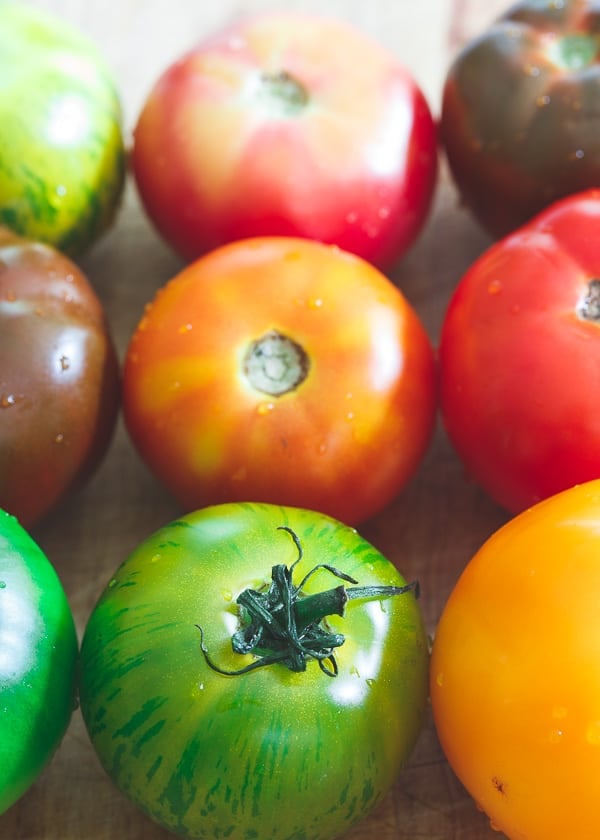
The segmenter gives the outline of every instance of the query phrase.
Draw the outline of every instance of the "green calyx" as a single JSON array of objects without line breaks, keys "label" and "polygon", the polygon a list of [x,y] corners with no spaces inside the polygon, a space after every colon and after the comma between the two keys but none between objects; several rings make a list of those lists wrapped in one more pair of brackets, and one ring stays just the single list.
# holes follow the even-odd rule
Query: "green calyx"
[{"label": "green calyx", "polygon": [[555,65],[564,69],[576,71],[587,67],[596,62],[598,53],[598,41],[594,36],[582,33],[575,33],[556,38],[552,43],[550,50],[550,56]]},{"label": "green calyx", "polygon": [[260,97],[267,105],[278,109],[283,116],[292,117],[302,112],[309,103],[309,95],[304,85],[286,70],[270,73],[264,73],[260,78]]},{"label": "green calyx", "polygon": [[302,591],[309,578],[321,568],[347,583],[358,584],[355,579],[328,564],[319,564],[312,568],[297,586],[293,584],[293,571],[302,557],[302,547],[295,532],[284,525],[279,529],[289,533],[298,551],[298,557],[291,567],[280,564],[273,566],[270,586],[263,591],[246,589],[236,598],[241,612],[243,626],[232,635],[232,649],[238,654],[254,654],[257,658],[251,663],[237,670],[224,670],[212,660],[205,645],[202,628],[198,626],[201,636],[200,647],[207,664],[218,673],[228,676],[237,676],[278,662],[295,672],[305,672],[308,658],[317,660],[322,671],[328,676],[335,677],[339,673],[334,651],[346,641],[343,634],[330,632],[323,622],[328,615],[343,615],[348,601],[359,599],[382,599],[413,591],[418,598],[418,584],[414,582],[403,586],[353,586],[349,588],[341,584],[329,590],[306,596]]}]

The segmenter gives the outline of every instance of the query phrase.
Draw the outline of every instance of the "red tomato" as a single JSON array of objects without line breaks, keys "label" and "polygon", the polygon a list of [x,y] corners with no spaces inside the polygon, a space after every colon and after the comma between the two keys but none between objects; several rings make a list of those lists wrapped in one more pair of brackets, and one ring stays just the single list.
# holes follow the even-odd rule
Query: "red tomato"
[{"label": "red tomato", "polygon": [[568,486],[600,476],[600,241],[600,191],[594,190],[559,201],[523,228],[493,246],[477,260],[459,283],[447,310],[440,343],[441,410],[448,434],[471,474],[502,505],[514,513]]},{"label": "red tomato", "polygon": [[259,238],[224,246],[187,267],[158,293],[133,334],[124,365],[124,414],[129,431],[143,458],[188,510],[223,501],[264,501],[313,508],[350,523],[364,520],[385,506],[402,488],[416,468],[430,440],[435,412],[434,360],[430,343],[419,319],[398,289],[371,265],[332,246],[291,238]]},{"label": "red tomato", "polygon": [[188,260],[224,243],[258,235],[294,235],[335,244],[380,266],[389,266],[409,247],[419,232],[429,211],[437,172],[437,139],[435,126],[425,98],[408,72],[384,49],[344,23],[302,14],[271,12],[244,19],[205,40],[164,71],[146,100],[134,132],[132,167],[144,206],[159,231]]},{"label": "red tomato", "polygon": [[514,840],[596,840],[600,835],[600,640],[598,617],[600,598],[600,480],[564,491],[519,515],[493,535],[466,566],[443,611],[433,642],[430,685],[432,709],[439,738],[450,765],[495,827]]},{"label": "red tomato", "polygon": [[111,440],[118,412],[120,394],[118,361],[103,308],[87,279],[73,262],[50,246],[26,240],[0,227],[0,507],[15,515],[23,525],[30,526],[57,505],[68,492],[81,485],[99,465]]}]

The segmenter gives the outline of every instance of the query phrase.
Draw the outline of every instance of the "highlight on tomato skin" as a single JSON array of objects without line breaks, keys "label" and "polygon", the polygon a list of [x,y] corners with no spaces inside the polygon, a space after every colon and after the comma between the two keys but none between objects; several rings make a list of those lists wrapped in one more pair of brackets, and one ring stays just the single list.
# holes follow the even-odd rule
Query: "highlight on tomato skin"
[{"label": "highlight on tomato skin", "polygon": [[141,456],[187,511],[219,502],[254,500],[318,509],[352,525],[365,520],[390,504],[416,472],[431,440],[437,407],[435,361],[431,343],[419,318],[400,291],[372,265],[335,247],[297,238],[265,237],[225,245],[188,266],[162,288],[144,312],[129,342],[123,370],[123,409],[127,429]]},{"label": "highlight on tomato skin", "polygon": [[197,43],[162,72],[145,100],[134,127],[131,159],[134,181],[146,213],[161,236],[189,262],[226,243],[255,236],[281,235],[302,237],[337,245],[387,270],[400,259],[417,238],[429,216],[438,175],[437,127],[423,92],[396,56],[342,20],[294,11],[273,10],[244,17]]},{"label": "highlight on tomato skin", "polygon": [[494,826],[512,840],[559,840],[569,837],[592,840],[600,836],[598,801],[600,786],[600,637],[597,618],[600,599],[600,479],[570,488],[542,501],[507,522],[485,542],[468,563],[445,604],[433,640],[430,674],[430,696],[436,730],[448,762],[476,803],[486,812]]}]

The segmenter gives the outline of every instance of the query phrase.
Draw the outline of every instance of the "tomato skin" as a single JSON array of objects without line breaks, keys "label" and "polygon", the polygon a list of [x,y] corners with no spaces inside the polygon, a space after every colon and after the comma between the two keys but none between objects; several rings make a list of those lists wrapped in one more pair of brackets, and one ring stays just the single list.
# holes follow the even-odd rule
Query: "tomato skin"
[{"label": "tomato skin", "polygon": [[110,227],[118,210],[125,181],[125,158],[120,100],[107,65],[94,44],[63,21],[29,4],[3,1],[0,5],[0,70],[3,85],[0,106],[0,223],[31,239],[43,241],[71,255],[82,254]]},{"label": "tomato skin", "polygon": [[467,565],[444,608],[433,642],[430,691],[435,723],[445,753],[456,774],[495,825],[512,840],[557,840],[568,837],[592,840],[600,834],[598,799],[600,792],[600,668],[600,640],[597,617],[600,594],[600,480],[569,489],[533,507],[510,521],[487,541]]},{"label": "tomato skin", "polygon": [[[428,445],[436,412],[435,369],[431,344],[415,312],[395,286],[369,264],[338,249],[304,240],[274,237],[249,240],[225,246],[190,265],[161,289],[143,316],[129,344],[123,372],[123,408],[127,428],[141,455],[188,511],[212,503],[250,499],[318,509],[350,524],[363,520],[384,507],[398,493],[416,469]],[[289,392],[268,395],[244,371],[249,346],[272,331],[291,339],[305,351],[308,370],[305,379]]]},{"label": "tomato skin", "polygon": [[[600,475],[600,322],[593,301],[600,272],[600,191],[594,190],[559,201],[523,228],[491,247],[470,268],[455,289],[443,323],[439,348],[441,412],[447,432],[468,470],[496,501],[514,513],[556,492]],[[579,310],[587,295],[592,295],[588,320],[581,316]]]},{"label": "tomato skin", "polygon": [[440,127],[440,136],[451,171],[464,202],[492,236],[501,237],[528,221],[543,209],[560,198],[598,185],[600,177],[600,154],[598,122],[600,66],[597,45],[600,12],[594,0],[562,0],[558,3],[524,0],[514,3],[489,28],[463,46],[448,71],[444,85]]},{"label": "tomato skin", "polygon": [[[215,673],[206,665],[200,649],[199,624],[212,659],[225,668],[237,669],[255,658],[232,652],[231,637],[238,622],[235,600],[244,588],[268,585],[272,564],[293,564],[297,550],[282,526],[293,528],[305,553],[293,574],[296,585],[316,563],[329,563],[366,585],[403,585],[403,578],[391,563],[350,528],[317,512],[268,505],[233,504],[206,508],[166,525],[142,543],[116,572],[89,618],[82,643],[80,695],[83,717],[102,764],[119,788],[160,824],[188,838],[229,837],[234,840],[252,836],[281,840],[302,837],[318,840],[335,837],[367,813],[391,785],[419,735],[427,700],[428,646],[418,603],[411,592],[383,600],[349,601],[344,616],[327,619],[333,631],[344,633],[346,640],[336,653],[340,673],[334,679],[322,673],[316,661],[308,661],[306,672],[294,672],[277,663],[234,678]],[[321,591],[341,582],[323,569],[306,584],[306,593]]]},{"label": "tomato skin", "polygon": [[50,246],[23,239],[0,227],[0,506],[16,516],[26,528],[38,521],[92,474],[103,457],[112,437],[120,402],[120,377],[117,357],[101,303],[85,276],[72,261]]},{"label": "tomato skin", "polygon": [[166,240],[189,261],[227,242],[263,235],[299,236],[334,244],[384,268],[394,263],[415,240],[429,213],[437,176],[437,131],[428,105],[419,87],[394,56],[342,22],[311,15],[272,11],[246,18],[204,40],[165,70],[146,99],[135,128],[131,162],[136,183],[149,217]]},{"label": "tomato skin", "polygon": [[2,708],[0,719],[0,813],[6,811],[34,782],[51,759],[69,725],[76,698],[76,668],[78,644],[71,610],[58,576],[44,553],[12,515],[0,510],[0,704]]}]

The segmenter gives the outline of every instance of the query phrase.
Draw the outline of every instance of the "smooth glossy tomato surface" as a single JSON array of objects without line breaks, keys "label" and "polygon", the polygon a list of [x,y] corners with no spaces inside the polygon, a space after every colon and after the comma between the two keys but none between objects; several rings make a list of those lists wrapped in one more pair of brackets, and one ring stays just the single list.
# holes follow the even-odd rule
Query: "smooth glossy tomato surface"
[{"label": "smooth glossy tomato surface", "polygon": [[557,2],[523,1],[514,3],[486,30],[464,45],[451,65],[444,84],[440,131],[450,168],[465,204],[493,235],[502,236],[521,225],[557,199],[600,184],[600,46],[598,40],[600,9],[596,0],[561,0]]},{"label": "smooth glossy tomato surface", "polygon": [[567,198],[547,209],[528,225],[493,246],[474,263],[459,283],[450,302],[443,325],[439,350],[441,411],[448,434],[471,475],[502,505],[514,513],[564,488],[600,476],[600,192],[595,190]]},{"label": "smooth glossy tomato surface", "polygon": [[21,797],[36,780],[59,746],[69,724],[76,702],[76,669],[78,645],[71,609],[61,583],[52,565],[40,547],[12,516],[0,509],[0,814]]},{"label": "smooth glossy tomato surface", "polygon": [[448,760],[465,786],[496,827],[513,840],[595,840],[600,834],[600,635],[597,618],[600,601],[600,480],[569,489],[537,505],[507,523],[486,542],[467,565],[444,608],[434,639],[431,664],[431,700],[437,732]]},{"label": "smooth glossy tomato surface", "polygon": [[188,510],[218,502],[242,500],[268,501],[321,510],[349,523],[365,519],[388,504],[414,473],[430,440],[436,407],[434,360],[431,345],[420,321],[400,291],[371,265],[336,248],[296,238],[260,238],[226,245],[187,267],[162,288],[146,310],[130,342],[124,365],[124,410],[127,427],[143,458]]},{"label": "smooth glossy tomato surface", "polygon": [[[88,620],[81,648],[81,709],[92,742],[103,765],[118,787],[156,821],[186,838],[244,840],[248,838],[332,840],[365,816],[390,788],[411,751],[421,730],[427,705],[428,645],[418,601],[396,568],[354,530],[316,512],[269,505],[231,504],[206,508],[168,524],[142,542],[116,571]],[[234,637],[248,649],[233,648]]]},{"label": "smooth glossy tomato surface", "polygon": [[161,234],[189,260],[225,243],[257,235],[292,235],[332,243],[387,268],[414,242],[428,215],[437,174],[437,133],[430,109],[416,82],[393,54],[341,21],[313,15],[271,10],[262,14],[245,17],[200,42],[165,70],[147,97],[135,127],[132,160],[134,176],[146,210]]},{"label": "smooth glossy tomato surface", "polygon": [[114,430],[120,398],[118,361],[102,305],[86,277],[76,264],[50,246],[22,239],[4,229],[0,229],[0,506],[19,518],[22,524],[31,525],[55,507],[67,493],[91,475],[105,454]]},{"label": "smooth glossy tomato surface", "polygon": [[2,94],[0,98],[0,223],[29,238],[46,242],[69,254],[79,254],[91,246],[111,225],[118,210],[125,180],[125,156],[120,99],[108,65],[94,43],[59,17],[48,13],[31,3],[5,1],[0,3],[0,76],[2,80]]}]

